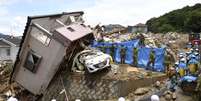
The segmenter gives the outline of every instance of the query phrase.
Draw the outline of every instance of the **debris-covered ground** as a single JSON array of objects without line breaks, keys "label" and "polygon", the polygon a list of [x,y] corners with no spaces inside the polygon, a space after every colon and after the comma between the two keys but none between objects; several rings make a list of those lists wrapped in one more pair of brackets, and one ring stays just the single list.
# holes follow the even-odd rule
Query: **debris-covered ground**
[{"label": "debris-covered ground", "polygon": [[[152,47],[158,47],[159,43],[161,47],[161,45],[166,45],[170,52],[175,58],[177,57],[176,55],[178,51],[179,50],[184,48],[187,39],[187,35],[183,34],[171,33],[165,34],[165,35],[148,33],[148,34],[145,35],[146,44]],[[130,78],[134,79],[134,78],[138,79],[142,79],[148,77],[152,77],[155,75],[162,75],[159,73],[155,72],[147,71],[143,69],[137,68],[133,68],[132,66],[126,65],[120,65],[114,64],[111,69],[112,69],[106,76],[106,78],[120,79],[125,80]],[[150,86],[145,87],[137,89],[129,94],[125,97],[129,101],[139,101],[137,100],[147,101],[150,97],[151,95],[156,94],[161,94],[161,99],[165,101],[164,98],[163,93],[168,90],[165,87],[165,80],[163,81],[161,81],[159,85],[156,86],[155,84],[150,84]],[[1,99],[5,99],[9,97],[10,96],[8,93],[12,94],[14,92],[12,91],[11,93],[12,87],[7,83],[9,82],[11,70],[12,70],[11,67],[10,67],[5,66],[0,68],[1,74],[0,74],[1,85],[0,90],[1,95]],[[121,40],[117,40],[114,38],[113,39],[113,40],[120,41],[128,39],[127,33],[123,35],[119,35],[117,39],[123,39]],[[16,95],[19,89],[19,92],[21,89],[15,87],[14,91]],[[179,94],[181,94],[181,91],[179,91],[178,96],[182,98],[182,97],[186,97],[184,96]],[[191,101],[187,99],[191,99],[191,97],[187,96],[187,97],[188,98],[183,100],[184,101]],[[22,99],[23,94],[18,93],[18,97],[20,95]],[[128,38],[136,38],[136,36],[131,36]],[[115,35],[111,35],[110,38],[112,37],[116,37]],[[13,84],[11,85],[15,85],[17,84]],[[183,38],[178,38],[181,37]]]},{"label": "debris-covered ground", "polygon": [[14,83],[10,85],[9,82],[12,69],[12,64],[3,64],[2,62],[0,69],[0,86],[1,84],[0,89],[0,101],[3,101],[10,96],[14,95],[15,93],[11,91],[13,90],[17,90],[15,91],[19,90],[19,91],[21,90],[17,87],[16,83]]},{"label": "debris-covered ground", "polygon": [[[82,18],[83,12],[72,12],[70,13],[63,13],[52,15],[47,15],[28,17],[27,23],[20,47],[20,51],[18,52],[15,64],[2,64],[0,67],[0,95],[0,100],[15,99],[22,101],[51,101],[53,98],[59,101],[81,99],[83,101],[116,100],[120,97],[123,97],[129,101],[148,101],[153,97],[166,101],[180,100],[187,101],[192,100],[192,96],[186,95],[182,92],[186,92],[190,91],[194,93],[200,87],[199,82],[196,86],[199,73],[199,50],[199,40],[194,37],[190,40],[189,35],[185,34],[172,32],[166,33],[128,33],[127,28],[115,29],[112,33],[107,33],[104,28],[98,25],[94,28],[84,25],[84,22]],[[36,33],[40,33],[42,35],[37,35]]]}]

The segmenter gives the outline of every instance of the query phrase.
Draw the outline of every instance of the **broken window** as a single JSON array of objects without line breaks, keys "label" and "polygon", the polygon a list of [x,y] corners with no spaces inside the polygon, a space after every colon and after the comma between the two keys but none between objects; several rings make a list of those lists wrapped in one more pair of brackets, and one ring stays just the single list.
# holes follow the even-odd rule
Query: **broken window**
[{"label": "broken window", "polygon": [[42,57],[38,55],[32,51],[29,51],[26,58],[24,65],[24,67],[31,71],[31,72],[35,73],[38,67]]},{"label": "broken window", "polygon": [[43,33],[33,33],[32,36],[35,37],[35,38],[46,46],[48,46],[50,42],[50,38],[48,36]]}]

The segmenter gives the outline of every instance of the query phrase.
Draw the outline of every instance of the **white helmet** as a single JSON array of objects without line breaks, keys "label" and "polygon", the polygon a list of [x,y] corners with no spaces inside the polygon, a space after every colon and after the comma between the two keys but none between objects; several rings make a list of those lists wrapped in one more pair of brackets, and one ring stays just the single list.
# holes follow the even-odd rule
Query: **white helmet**
[{"label": "white helmet", "polygon": [[82,101],[80,99],[76,99],[75,101]]},{"label": "white helmet", "polygon": [[52,99],[51,101],[56,101],[56,99]]},{"label": "white helmet", "polygon": [[7,101],[17,101],[19,100],[11,96]]},{"label": "white helmet", "polygon": [[181,53],[179,56],[180,58],[183,57],[184,57]]},{"label": "white helmet", "polygon": [[151,101],[160,101],[160,100],[158,95],[152,95],[151,97]]},{"label": "white helmet", "polygon": [[123,97],[121,97],[117,100],[120,101],[125,101],[125,98]]},{"label": "white helmet", "polygon": [[179,64],[178,60],[176,63],[175,61],[175,65],[178,65]]},{"label": "white helmet", "polygon": [[186,52],[186,54],[190,54],[192,52],[187,51],[189,52]]},{"label": "white helmet", "polygon": [[181,58],[180,61],[185,62],[185,58]]},{"label": "white helmet", "polygon": [[193,53],[196,55],[199,55],[199,53],[197,52]]}]

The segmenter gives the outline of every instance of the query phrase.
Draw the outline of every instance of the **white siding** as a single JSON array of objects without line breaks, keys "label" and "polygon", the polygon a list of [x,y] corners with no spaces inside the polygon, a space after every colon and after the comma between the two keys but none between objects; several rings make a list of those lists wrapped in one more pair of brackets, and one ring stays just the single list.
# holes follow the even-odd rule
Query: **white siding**
[{"label": "white siding", "polygon": [[[20,58],[24,58],[20,61],[20,66],[19,70],[16,75],[15,78],[16,81],[28,90],[35,94],[41,94],[47,87],[50,81],[53,77],[59,67],[59,65],[63,58],[66,50],[64,46],[57,41],[53,39],[51,40],[49,45],[47,46],[46,46],[32,36],[30,36],[28,46],[26,46],[24,50],[26,50],[22,53],[22,57]],[[39,55],[42,56],[42,59],[36,72],[37,73],[33,73],[31,72],[23,66],[25,62],[26,56],[28,52],[30,49],[34,51]],[[40,31],[33,27],[30,33],[39,33]]]},{"label": "white siding", "polygon": [[14,63],[16,59],[17,54],[19,50],[19,47],[14,46],[10,48],[12,49],[10,50],[11,52],[11,56],[10,57],[13,62]]},{"label": "white siding", "polygon": [[[8,56],[7,53],[7,49],[9,49],[9,46],[8,48],[4,47],[3,49],[1,46],[0,51],[0,60],[2,61],[7,60],[11,60],[11,56]],[[10,55],[11,55],[11,54],[10,53]]]},{"label": "white siding", "polygon": [[[9,47],[1,47],[0,50],[0,61],[12,61],[14,63],[15,62],[17,53],[19,49],[19,47],[13,46]],[[10,55],[7,54],[7,49],[10,49]]]}]

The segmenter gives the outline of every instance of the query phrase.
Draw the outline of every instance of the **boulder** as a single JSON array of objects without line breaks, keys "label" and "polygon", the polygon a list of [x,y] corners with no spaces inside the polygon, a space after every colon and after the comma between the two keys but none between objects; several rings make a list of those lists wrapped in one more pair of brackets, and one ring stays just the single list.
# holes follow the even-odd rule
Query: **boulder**
[{"label": "boulder", "polygon": [[149,88],[140,88],[136,89],[134,93],[136,94],[134,95],[143,95],[149,92]]}]

